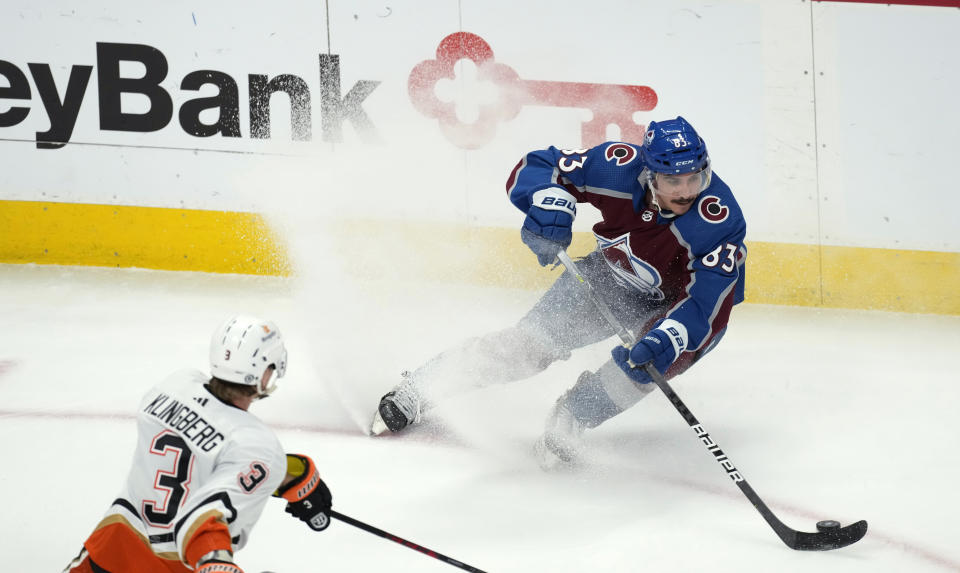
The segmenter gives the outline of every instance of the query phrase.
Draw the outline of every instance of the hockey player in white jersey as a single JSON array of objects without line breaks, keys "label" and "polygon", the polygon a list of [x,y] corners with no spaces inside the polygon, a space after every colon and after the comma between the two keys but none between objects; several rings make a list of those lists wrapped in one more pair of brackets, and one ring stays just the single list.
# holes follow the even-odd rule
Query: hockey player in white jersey
[{"label": "hockey player in white jersey", "polygon": [[285,453],[275,434],[248,410],[252,403],[271,394],[286,370],[287,352],[275,323],[247,316],[238,316],[225,321],[213,334],[210,347],[210,377],[197,370],[184,370],[171,375],[144,395],[137,414],[138,439],[127,481],[66,572],[81,573],[243,573],[233,561],[233,553],[245,545],[270,496],[281,497],[288,502],[285,510],[318,531],[328,527],[332,497],[309,456]]}]

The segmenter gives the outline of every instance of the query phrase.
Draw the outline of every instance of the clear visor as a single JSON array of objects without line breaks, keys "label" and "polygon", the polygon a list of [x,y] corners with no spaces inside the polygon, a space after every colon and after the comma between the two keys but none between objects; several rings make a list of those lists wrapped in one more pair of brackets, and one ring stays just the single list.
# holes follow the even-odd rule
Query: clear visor
[{"label": "clear visor", "polygon": [[275,368],[268,382],[267,386],[263,388],[258,397],[262,399],[268,396],[276,390],[277,386],[276,382],[280,378],[284,376],[287,362],[287,352],[284,346],[281,345],[270,352],[267,358],[269,364],[273,364]]},{"label": "clear visor", "polygon": [[276,370],[276,377],[279,378],[284,376],[286,368],[287,362],[287,352],[285,347],[281,347],[280,351],[277,355],[272,362],[275,364]]},{"label": "clear visor", "polygon": [[679,198],[696,196],[710,185],[712,174],[712,170],[709,164],[704,168],[697,172],[678,174],[672,174],[651,172],[645,169],[647,180],[655,192],[667,198]]}]

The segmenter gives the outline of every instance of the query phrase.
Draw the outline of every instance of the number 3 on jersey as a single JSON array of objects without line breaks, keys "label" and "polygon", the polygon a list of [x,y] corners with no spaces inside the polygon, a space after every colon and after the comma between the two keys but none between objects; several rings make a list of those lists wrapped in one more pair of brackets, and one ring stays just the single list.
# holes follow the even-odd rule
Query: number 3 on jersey
[{"label": "number 3 on jersey", "polygon": [[[583,166],[587,158],[584,154],[589,150],[585,149],[564,149],[560,152],[565,155],[558,160],[558,168],[563,172],[568,173]],[[573,155],[579,155],[579,158],[568,157]]]},{"label": "number 3 on jersey", "polygon": [[166,431],[154,438],[149,452],[162,458],[162,466],[156,471],[154,486],[164,497],[159,501],[145,500],[142,506],[142,514],[149,523],[158,526],[169,526],[175,517],[187,491],[187,485],[191,479],[193,454],[184,440],[176,434]]}]

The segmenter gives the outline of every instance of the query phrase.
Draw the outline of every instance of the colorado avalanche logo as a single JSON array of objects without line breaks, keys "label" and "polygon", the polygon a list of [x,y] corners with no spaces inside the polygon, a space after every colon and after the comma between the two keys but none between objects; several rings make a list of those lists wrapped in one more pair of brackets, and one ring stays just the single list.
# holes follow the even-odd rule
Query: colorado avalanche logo
[{"label": "colorado avalanche logo", "polygon": [[635,148],[629,145],[621,143],[616,143],[608,146],[604,152],[606,161],[614,162],[619,166],[627,165],[638,156]]},{"label": "colorado avalanche logo", "polygon": [[713,195],[704,197],[700,200],[698,208],[701,217],[709,223],[720,223],[726,220],[730,212],[729,208],[721,204],[719,198]]},{"label": "colorado avalanche logo", "polygon": [[663,282],[660,274],[657,269],[645,261],[633,255],[629,247],[629,233],[611,240],[597,236],[599,246],[616,279],[620,283],[638,290],[655,300],[662,300],[666,297],[660,288]]}]

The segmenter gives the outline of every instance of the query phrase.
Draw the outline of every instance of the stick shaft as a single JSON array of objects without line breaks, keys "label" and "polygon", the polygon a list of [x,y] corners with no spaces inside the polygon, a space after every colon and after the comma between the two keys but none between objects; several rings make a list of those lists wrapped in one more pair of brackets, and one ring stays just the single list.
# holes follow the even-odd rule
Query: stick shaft
[{"label": "stick shaft", "polygon": [[[697,436],[761,515],[783,541],[789,544],[793,541],[790,537],[792,530],[784,525],[773,513],[743,477],[732,462],[713,440],[693,414],[663,377],[650,362],[642,366],[691,428],[696,432]],[[635,338],[616,317],[602,299],[600,299],[587,278],[582,275],[576,265],[564,249],[557,254],[559,259],[571,274],[583,285],[601,314],[614,329],[624,344],[631,346],[635,343]]]},{"label": "stick shaft", "polygon": [[397,536],[351,517],[336,511],[330,511],[331,518],[332,517],[368,532],[392,541],[409,548],[464,570],[476,573],[485,573],[484,571],[432,550]]},{"label": "stick shaft", "polygon": [[625,345],[632,346],[636,342],[635,338],[620,322],[615,316],[610,309],[599,297],[588,280],[580,272],[577,266],[564,249],[558,253],[557,257],[566,268],[585,288],[601,314],[616,331],[618,336]]}]

